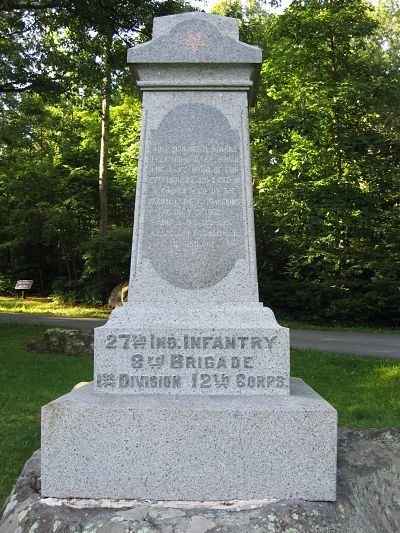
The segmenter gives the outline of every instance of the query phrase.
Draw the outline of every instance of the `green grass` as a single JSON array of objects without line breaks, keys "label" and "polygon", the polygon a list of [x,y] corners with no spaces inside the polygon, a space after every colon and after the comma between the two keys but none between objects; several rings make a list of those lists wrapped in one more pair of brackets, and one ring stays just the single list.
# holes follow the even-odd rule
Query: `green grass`
[{"label": "green grass", "polygon": [[26,343],[42,334],[46,330],[45,326],[0,323],[0,447],[0,504],[9,493],[25,462],[36,448],[40,448],[40,407],[59,396],[69,391],[78,381],[88,381],[92,379],[92,357],[73,357],[54,355],[38,355],[30,353],[25,350]]},{"label": "green grass", "polygon": [[400,428],[400,360],[389,359],[374,357],[352,356],[300,349],[292,349],[291,370],[292,375],[302,378],[338,410],[339,426],[347,426],[360,428],[381,427],[395,427]]},{"label": "green grass", "polygon": [[[0,444],[0,503],[8,495],[25,462],[40,445],[40,407],[70,390],[78,382],[92,380],[92,357],[73,357],[58,355],[38,355],[27,352],[25,348],[26,343],[42,335],[47,326],[0,323],[0,429],[1,433]],[[339,355],[295,349],[292,353],[292,374],[303,378],[339,410],[339,425],[358,427],[400,427],[400,398],[398,393],[400,384],[400,361],[369,357]]]},{"label": "green grass", "polygon": [[19,297],[10,297],[0,296],[0,312],[25,313],[43,314],[47,315],[73,317],[92,318],[107,318],[110,312],[104,307],[93,307],[82,305],[69,305],[58,302],[52,298],[28,297],[23,300]]}]

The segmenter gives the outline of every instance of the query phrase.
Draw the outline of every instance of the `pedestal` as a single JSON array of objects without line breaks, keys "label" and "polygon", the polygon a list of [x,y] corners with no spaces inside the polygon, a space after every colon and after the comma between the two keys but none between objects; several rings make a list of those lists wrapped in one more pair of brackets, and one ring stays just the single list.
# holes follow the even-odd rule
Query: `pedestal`
[{"label": "pedestal", "polygon": [[291,396],[230,396],[106,395],[93,392],[93,384],[88,384],[44,406],[42,412],[42,496],[58,497],[169,500],[285,499],[334,500],[336,492],[336,410],[300,379],[291,378]]}]

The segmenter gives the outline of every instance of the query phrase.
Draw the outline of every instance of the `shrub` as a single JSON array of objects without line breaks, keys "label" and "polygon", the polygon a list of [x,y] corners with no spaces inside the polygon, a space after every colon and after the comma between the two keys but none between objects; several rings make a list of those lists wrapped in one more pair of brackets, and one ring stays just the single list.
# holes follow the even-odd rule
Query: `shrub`
[{"label": "shrub", "polygon": [[362,281],[321,283],[304,281],[278,281],[264,280],[260,285],[260,291],[263,302],[276,312],[287,318],[300,321],[327,322],[353,324],[367,324],[393,326],[400,326],[400,282],[388,281],[372,282]]},{"label": "shrub", "polygon": [[15,288],[15,279],[14,281],[8,276],[0,273],[0,294],[3,295],[15,295],[14,286]]},{"label": "shrub", "polygon": [[129,279],[132,233],[132,228],[119,227],[111,229],[105,236],[98,235],[91,239],[85,246],[83,257],[85,262],[83,274],[80,281],[83,285],[83,289],[85,297],[85,301],[93,303],[96,301],[106,302],[109,295],[114,286]]}]

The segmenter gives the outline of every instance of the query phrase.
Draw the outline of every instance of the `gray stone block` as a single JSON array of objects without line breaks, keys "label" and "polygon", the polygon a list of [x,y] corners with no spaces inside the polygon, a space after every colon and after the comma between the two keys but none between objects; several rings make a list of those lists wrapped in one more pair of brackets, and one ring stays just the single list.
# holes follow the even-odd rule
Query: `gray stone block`
[{"label": "gray stone block", "polygon": [[190,12],[177,15],[173,15],[160,17],[155,17],[153,21],[153,29],[152,34],[153,38],[157,38],[164,34],[168,34],[175,25],[179,22],[205,19],[207,23],[212,25],[222,34],[239,41],[239,32],[238,19],[234,18],[211,14],[206,14],[199,12]]},{"label": "gray stone block", "polygon": [[157,307],[151,305],[138,307],[128,306],[115,310],[106,325],[95,330],[95,387],[98,392],[125,394],[241,394],[289,395],[289,330],[278,325],[271,310],[260,305],[193,305],[189,307],[182,305],[171,307],[161,304]]},{"label": "gray stone block", "polygon": [[81,329],[49,328],[45,332],[42,339],[32,341],[27,344],[27,349],[32,352],[37,353],[57,353],[75,356],[81,356],[93,354],[93,348],[94,338],[93,331]]},{"label": "gray stone block", "polygon": [[109,324],[95,330],[95,391],[116,394],[140,394],[219,395],[223,394],[254,395],[289,395],[289,330],[276,324],[262,326],[262,322],[246,328],[246,323],[235,322],[218,325],[217,321],[206,324],[203,328],[194,320],[198,327],[186,325],[152,321],[148,315],[146,321],[138,312],[137,320],[123,321],[120,326]]},{"label": "gray stone block", "polygon": [[[247,94],[253,90],[253,81],[261,61],[261,50],[238,41],[238,20],[196,12],[155,19],[152,41],[135,47],[128,52],[128,61],[134,68],[143,98],[143,117],[129,296],[127,304],[113,312],[107,324],[95,330],[95,385],[98,392],[133,394],[188,394],[289,395],[289,333],[276,322],[273,312],[259,302],[256,265],[247,108]],[[192,339],[199,340],[200,346],[192,346]]]},{"label": "gray stone block", "polygon": [[204,500],[298,498],[309,500],[334,500],[336,492],[336,411],[300,379],[292,379],[291,396],[184,396],[137,396],[95,394],[90,383],[44,406],[42,412],[42,495],[55,497],[156,499],[169,500]]},{"label": "gray stone block", "polygon": [[189,308],[199,303],[217,306],[223,303],[259,303],[255,247],[252,186],[250,168],[246,94],[231,86],[231,92],[209,91],[185,91],[183,86],[178,91],[172,87],[170,91],[145,90],[143,98],[143,117],[141,138],[144,146],[140,154],[140,166],[136,196],[128,307],[152,304],[156,307],[168,303],[171,308],[181,304]]},{"label": "gray stone block", "polygon": [[0,533],[30,533],[67,532],[116,533],[138,532],[155,533],[212,533],[287,533],[291,532],[316,533],[398,533],[400,521],[400,431],[392,428],[372,429],[343,429],[339,430],[338,451],[338,486],[336,502],[293,500],[262,500],[206,502],[194,501],[92,500],[41,498],[40,485],[40,451],[36,452],[27,462],[5,505],[3,516],[0,520]]}]

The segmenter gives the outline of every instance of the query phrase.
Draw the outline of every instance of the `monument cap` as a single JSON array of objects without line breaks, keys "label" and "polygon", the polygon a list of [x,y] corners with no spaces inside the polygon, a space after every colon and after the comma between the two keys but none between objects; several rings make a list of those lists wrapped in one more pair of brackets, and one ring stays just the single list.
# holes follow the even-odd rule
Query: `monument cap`
[{"label": "monument cap", "polygon": [[237,19],[195,12],[176,15],[155,18],[153,24],[153,36],[152,40],[129,49],[127,61],[134,64],[147,63],[213,63],[222,64],[242,63],[262,64],[262,50],[258,47],[247,44],[239,41],[238,23]]},{"label": "monument cap", "polygon": [[196,12],[191,12],[177,15],[155,18],[153,24],[153,39],[128,50],[127,61],[130,65],[141,97],[145,90],[167,90],[205,90],[232,91],[243,90],[247,92],[249,105],[255,105],[260,68],[262,61],[262,49],[239,41],[239,28],[237,19]]}]

